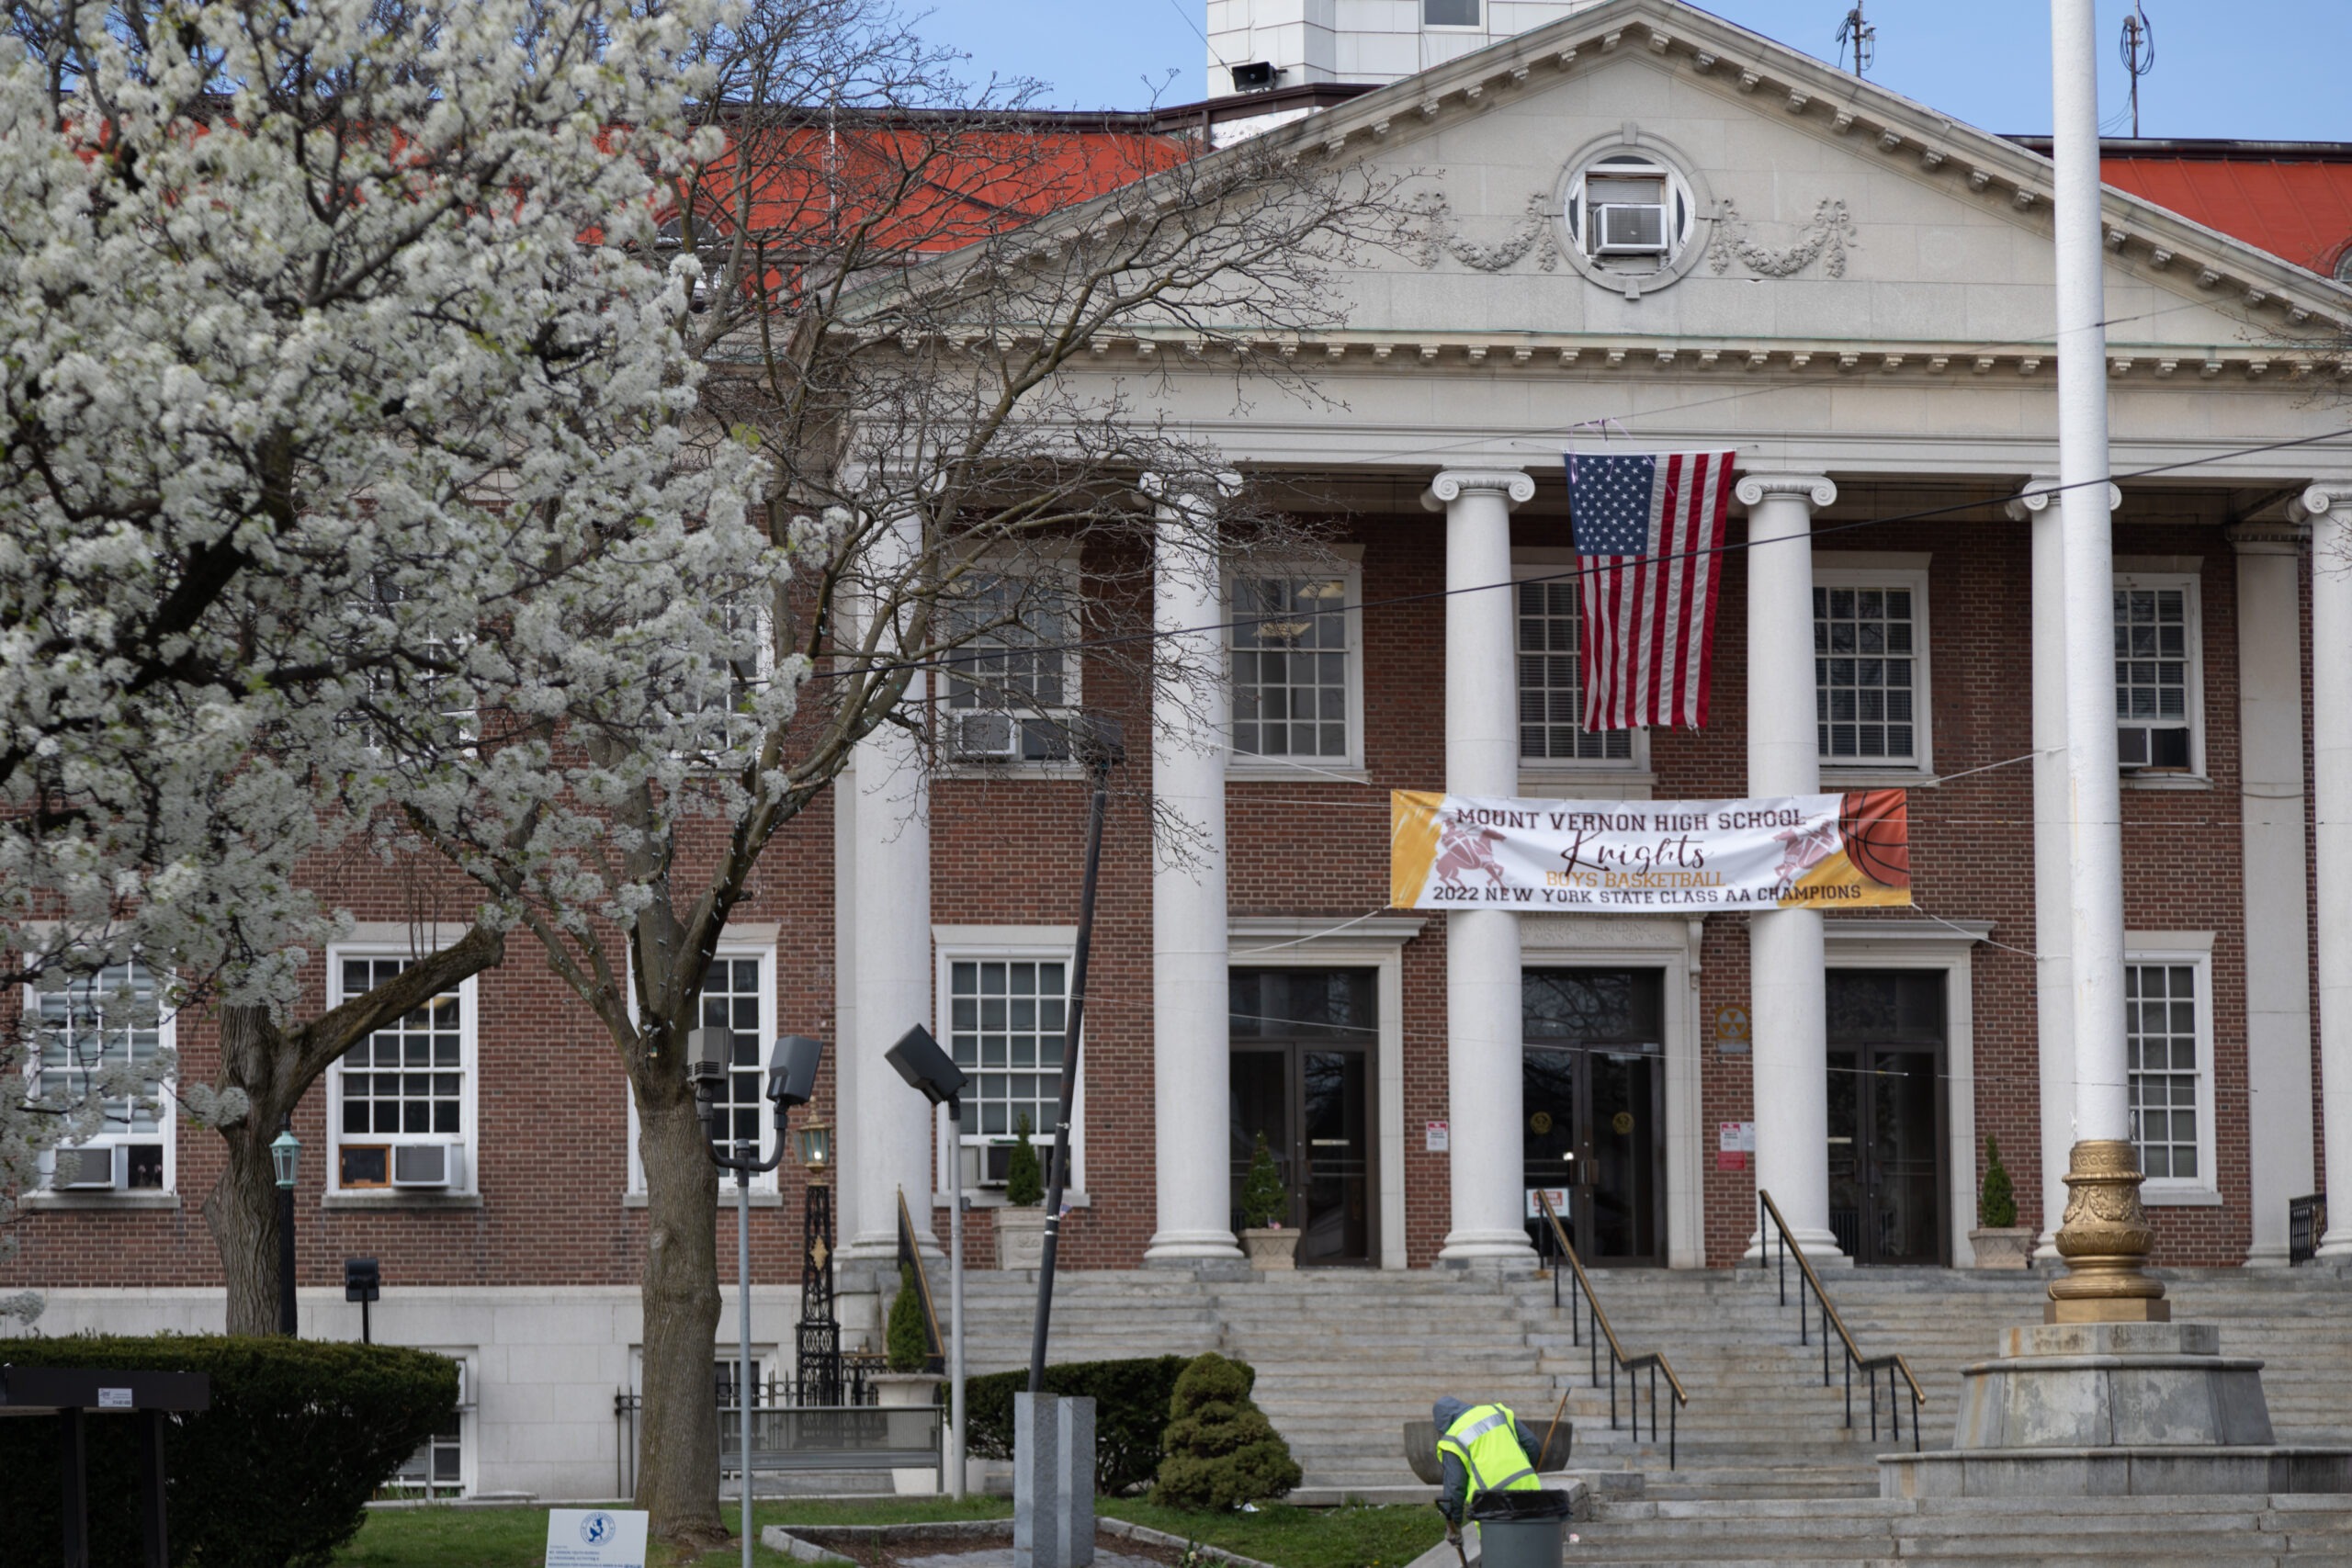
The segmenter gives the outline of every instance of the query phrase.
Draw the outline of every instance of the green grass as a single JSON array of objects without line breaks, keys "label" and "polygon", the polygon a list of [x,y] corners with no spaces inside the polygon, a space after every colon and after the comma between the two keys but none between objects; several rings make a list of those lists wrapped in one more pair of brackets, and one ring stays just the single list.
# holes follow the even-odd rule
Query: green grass
[{"label": "green grass", "polygon": [[[1399,1568],[1442,1538],[1442,1521],[1430,1507],[1354,1507],[1327,1511],[1266,1505],[1258,1513],[1214,1515],[1157,1506],[1139,1499],[1098,1499],[1099,1512],[1174,1536],[1210,1544],[1283,1568]],[[541,1568],[545,1550],[547,1509],[431,1507],[372,1510],[357,1539],[334,1558],[335,1568]],[[819,1526],[904,1524],[1010,1517],[1009,1498],[910,1498],[865,1501],[774,1500],[755,1505],[755,1523]],[[740,1558],[733,1547],[696,1559],[664,1559],[657,1547],[653,1561],[662,1568],[730,1568]],[[792,1559],[758,1548],[753,1560],[763,1568],[788,1568]],[[731,1501],[724,1511],[730,1524],[740,1517]]]},{"label": "green grass", "polygon": [[1443,1539],[1443,1521],[1432,1507],[1398,1506],[1311,1509],[1281,1505],[1261,1505],[1256,1513],[1208,1514],[1161,1506],[1138,1499],[1101,1499],[1099,1512],[1171,1535],[1216,1546],[1282,1568],[1401,1568]]}]

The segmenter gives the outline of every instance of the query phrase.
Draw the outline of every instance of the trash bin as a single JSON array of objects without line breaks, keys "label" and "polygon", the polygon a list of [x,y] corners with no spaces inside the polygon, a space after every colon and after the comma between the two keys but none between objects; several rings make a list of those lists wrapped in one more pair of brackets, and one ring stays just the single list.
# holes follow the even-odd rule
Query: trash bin
[{"label": "trash bin", "polygon": [[1479,1527],[1482,1568],[1562,1568],[1571,1499],[1568,1492],[1547,1489],[1482,1492],[1469,1508],[1469,1518]]}]

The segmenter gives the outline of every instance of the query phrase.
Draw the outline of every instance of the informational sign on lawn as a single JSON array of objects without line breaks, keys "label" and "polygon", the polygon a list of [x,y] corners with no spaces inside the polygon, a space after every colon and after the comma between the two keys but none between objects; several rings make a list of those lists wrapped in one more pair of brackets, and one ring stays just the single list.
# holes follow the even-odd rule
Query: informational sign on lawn
[{"label": "informational sign on lawn", "polygon": [[1906,797],[1899,789],[1835,795],[1690,802],[1612,802],[1467,797],[1417,792],[1392,794],[1392,907],[1417,909],[1497,908],[1528,912],[1672,912],[1807,908],[1836,911],[1912,904]]},{"label": "informational sign on lawn", "polygon": [[649,1514],[638,1510],[588,1508],[549,1510],[545,1568],[646,1568]]}]

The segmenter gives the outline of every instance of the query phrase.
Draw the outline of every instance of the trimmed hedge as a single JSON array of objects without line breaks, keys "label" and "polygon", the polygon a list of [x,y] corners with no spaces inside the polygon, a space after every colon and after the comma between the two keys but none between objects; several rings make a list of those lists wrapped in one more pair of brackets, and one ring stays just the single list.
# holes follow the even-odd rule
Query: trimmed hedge
[{"label": "trimmed hedge", "polygon": [[[1096,1486],[1100,1493],[1115,1495],[1137,1492],[1156,1480],[1162,1455],[1162,1437],[1168,1422],[1177,1381],[1189,1362],[1187,1357],[1165,1356],[1052,1365],[1045,1370],[1045,1392],[1058,1396],[1092,1397],[1096,1402]],[[967,1380],[966,1397],[968,1452],[986,1458],[1011,1459],[1013,1442],[1013,1396],[1027,1390],[1027,1372],[1022,1370]]]},{"label": "trimmed hedge", "polygon": [[1210,1351],[1188,1363],[1176,1387],[1152,1502],[1167,1506],[1219,1511],[1285,1495],[1301,1482],[1302,1473],[1288,1447],[1253,1401],[1254,1370]]},{"label": "trimmed hedge", "polygon": [[[368,1500],[448,1416],[458,1396],[456,1363],[437,1355],[400,1348],[266,1337],[85,1336],[10,1340],[0,1346],[0,1363],[201,1372],[211,1378],[211,1408],[170,1421],[164,1441],[172,1562],[210,1568],[316,1568],[357,1533]],[[18,1549],[46,1562],[61,1540],[61,1489],[56,1423],[38,1418],[0,1421],[0,1509],[12,1562]],[[137,1568],[141,1557],[136,1510],[138,1420],[92,1415],[86,1421],[93,1568]]]}]

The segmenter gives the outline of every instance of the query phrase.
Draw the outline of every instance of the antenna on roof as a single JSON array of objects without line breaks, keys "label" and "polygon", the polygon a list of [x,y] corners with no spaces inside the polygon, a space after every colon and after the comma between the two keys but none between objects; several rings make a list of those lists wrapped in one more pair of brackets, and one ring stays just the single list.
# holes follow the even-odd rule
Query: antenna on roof
[{"label": "antenna on roof", "polygon": [[1855,0],[1855,4],[1843,21],[1836,37],[1840,46],[1840,64],[1844,64],[1849,42],[1851,47],[1852,69],[1857,77],[1863,75],[1874,60],[1875,27],[1865,20],[1863,0]]},{"label": "antenna on roof", "polygon": [[2143,77],[2152,73],[2156,58],[2152,25],[2140,0],[2134,0],[2133,11],[2123,19],[2120,45],[2121,58],[2130,75],[2130,107],[2132,139],[2140,139],[2140,82]]}]

